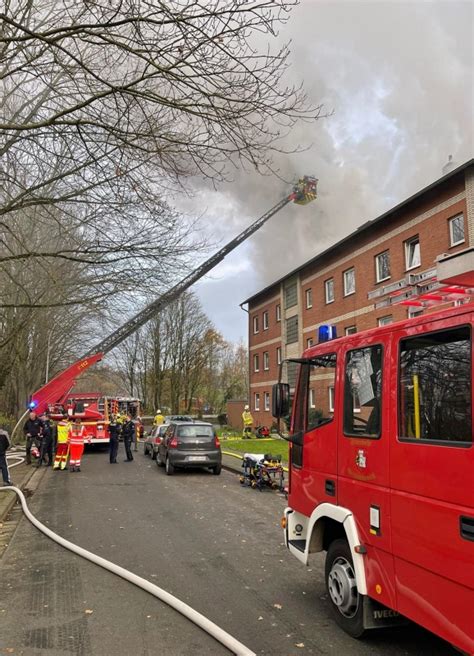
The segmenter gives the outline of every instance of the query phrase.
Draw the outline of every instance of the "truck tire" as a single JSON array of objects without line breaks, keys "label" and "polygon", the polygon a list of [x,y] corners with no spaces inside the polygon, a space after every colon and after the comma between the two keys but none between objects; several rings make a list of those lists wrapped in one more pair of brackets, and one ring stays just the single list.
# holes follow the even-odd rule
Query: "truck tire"
[{"label": "truck tire", "polygon": [[166,457],[165,468],[166,474],[169,476],[174,474],[175,467],[170,463],[169,456]]},{"label": "truck tire", "polygon": [[358,593],[352,557],[350,547],[345,539],[337,539],[331,543],[327,552],[325,566],[325,575],[326,587],[333,615],[336,622],[345,632],[355,638],[360,638],[365,634],[363,619],[363,605],[364,597]]}]

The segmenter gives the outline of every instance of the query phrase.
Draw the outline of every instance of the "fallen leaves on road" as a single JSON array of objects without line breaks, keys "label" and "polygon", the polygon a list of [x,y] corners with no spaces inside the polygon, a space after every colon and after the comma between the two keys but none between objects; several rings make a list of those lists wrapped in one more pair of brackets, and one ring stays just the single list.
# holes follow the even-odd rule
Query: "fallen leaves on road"
[{"label": "fallen leaves on road", "polygon": [[282,608],[282,605],[277,603],[272,605],[274,606],[273,607],[279,610],[283,609]]},{"label": "fallen leaves on road", "polygon": [[295,646],[298,648],[304,648],[305,644],[304,646],[304,643],[300,642],[301,643],[295,643]]},{"label": "fallen leaves on road", "polygon": [[91,609],[85,609],[85,614],[91,615],[94,611]]}]

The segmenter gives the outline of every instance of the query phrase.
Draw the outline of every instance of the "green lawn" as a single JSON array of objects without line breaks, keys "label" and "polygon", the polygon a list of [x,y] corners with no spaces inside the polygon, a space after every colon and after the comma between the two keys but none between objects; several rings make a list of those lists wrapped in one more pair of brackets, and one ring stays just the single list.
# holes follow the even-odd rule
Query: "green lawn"
[{"label": "green lawn", "polygon": [[253,453],[270,453],[273,455],[280,455],[284,463],[288,463],[288,442],[282,439],[226,439],[221,441],[222,451],[229,451],[237,453],[242,453],[246,452]]}]

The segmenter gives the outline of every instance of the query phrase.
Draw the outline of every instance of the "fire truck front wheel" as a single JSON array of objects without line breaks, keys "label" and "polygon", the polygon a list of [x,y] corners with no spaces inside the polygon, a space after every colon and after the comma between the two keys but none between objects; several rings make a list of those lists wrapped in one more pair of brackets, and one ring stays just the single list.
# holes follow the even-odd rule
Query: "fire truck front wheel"
[{"label": "fire truck front wheel", "polygon": [[350,547],[345,539],[338,539],[331,543],[327,552],[325,567],[325,576],[326,586],[332,610],[336,623],[345,631],[354,638],[361,638],[364,633],[363,610],[363,596],[358,592]]}]

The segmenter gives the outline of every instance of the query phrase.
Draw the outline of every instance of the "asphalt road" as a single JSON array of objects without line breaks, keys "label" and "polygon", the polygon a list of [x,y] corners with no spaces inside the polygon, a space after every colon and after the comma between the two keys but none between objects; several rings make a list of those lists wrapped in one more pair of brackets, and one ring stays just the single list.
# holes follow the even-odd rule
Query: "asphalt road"
[{"label": "asphalt road", "polygon": [[[353,640],[338,629],[330,618],[323,580],[323,557],[318,555],[308,569],[298,563],[283,546],[279,520],[286,501],[279,495],[240,487],[237,476],[224,470],[219,478],[201,470],[168,477],[151,460],[138,453],[134,462],[109,465],[106,453],[97,452],[85,455],[82,473],[48,472],[31,500],[32,511],[59,534],[127,568],[166,589],[200,611],[259,654],[291,656],[309,654],[377,656],[414,655],[447,656],[456,653],[445,643],[417,626],[372,634],[365,642]],[[23,518],[0,562],[0,654],[46,655],[50,656],[223,655],[229,652],[172,609],[132,585],[66,551],[45,538]]]}]

